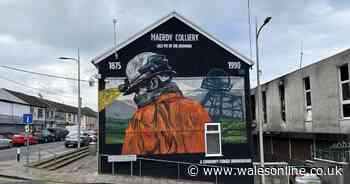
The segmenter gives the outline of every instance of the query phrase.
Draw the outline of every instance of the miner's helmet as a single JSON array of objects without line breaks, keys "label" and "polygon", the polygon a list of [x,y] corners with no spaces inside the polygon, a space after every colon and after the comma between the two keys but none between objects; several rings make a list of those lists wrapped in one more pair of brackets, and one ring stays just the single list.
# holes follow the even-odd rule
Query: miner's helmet
[{"label": "miner's helmet", "polygon": [[206,77],[203,80],[201,86],[201,88],[210,90],[223,91],[230,91],[233,86],[233,85],[229,76],[227,72],[222,69],[217,68],[213,68],[208,72]]},{"label": "miner's helmet", "polygon": [[171,67],[168,63],[168,61],[165,55],[149,52],[144,52],[137,55],[128,62],[126,69],[126,78],[124,84],[119,86],[119,90],[126,95],[130,94],[134,92],[140,88],[140,86],[146,83],[156,75],[168,75],[171,79],[176,73]]}]

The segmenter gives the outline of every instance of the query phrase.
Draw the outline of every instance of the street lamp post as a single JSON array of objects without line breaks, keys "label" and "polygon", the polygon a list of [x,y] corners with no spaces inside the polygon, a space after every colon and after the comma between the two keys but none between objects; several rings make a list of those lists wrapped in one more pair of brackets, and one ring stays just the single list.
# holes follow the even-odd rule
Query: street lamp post
[{"label": "street lamp post", "polygon": [[113,25],[114,31],[114,47],[116,47],[117,43],[117,39],[116,41],[117,37],[116,32],[116,27],[117,19],[115,18],[113,19],[113,23],[114,27]]},{"label": "street lamp post", "polygon": [[[256,19],[256,54],[257,72],[257,92],[258,100],[257,106],[258,112],[257,119],[259,127],[259,144],[260,150],[259,148],[260,154],[260,160],[261,168],[264,168],[264,156],[263,137],[263,127],[261,119],[261,113],[260,104],[262,99],[261,98],[261,93],[260,78],[259,59],[259,47],[258,43],[259,35],[262,29],[266,24],[270,22],[271,18],[272,17],[267,17],[264,21],[263,26],[262,24],[258,30],[257,21]],[[261,176],[261,183],[264,184],[265,184],[265,176],[263,173]]]},{"label": "street lamp post", "polygon": [[78,130],[77,134],[78,132],[77,138],[78,136],[78,144],[77,146],[79,150],[80,148],[80,134],[81,118],[81,102],[80,85],[80,59],[79,48],[78,50],[78,56],[77,58],[67,57],[60,57],[57,59],[66,60],[72,60],[77,62],[78,66],[78,119],[77,117],[78,121]]}]

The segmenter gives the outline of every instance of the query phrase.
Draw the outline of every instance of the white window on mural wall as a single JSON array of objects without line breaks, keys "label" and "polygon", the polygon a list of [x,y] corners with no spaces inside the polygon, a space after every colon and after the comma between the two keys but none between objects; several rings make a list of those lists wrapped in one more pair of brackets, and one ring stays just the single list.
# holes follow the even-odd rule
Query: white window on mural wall
[{"label": "white window on mural wall", "polygon": [[222,155],[221,138],[221,128],[220,123],[206,123],[205,126],[205,146],[206,156],[220,156]]},{"label": "white window on mural wall", "polygon": [[304,87],[304,91],[305,107],[306,111],[305,116],[305,121],[309,122],[312,121],[312,107],[311,94],[311,90],[310,77],[307,77],[303,78]]},{"label": "white window on mural wall", "polygon": [[342,115],[343,118],[350,119],[350,87],[349,72],[349,68],[348,64],[346,64],[339,67],[340,85],[340,91]]}]

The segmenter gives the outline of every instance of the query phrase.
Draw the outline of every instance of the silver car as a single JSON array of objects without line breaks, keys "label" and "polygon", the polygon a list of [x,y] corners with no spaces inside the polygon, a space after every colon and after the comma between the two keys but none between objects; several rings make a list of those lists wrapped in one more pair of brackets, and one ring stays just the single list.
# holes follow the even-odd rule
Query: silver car
[{"label": "silver car", "polygon": [[322,182],[319,176],[318,176],[314,174],[307,174],[300,176],[296,176],[295,179],[295,184],[322,184]]},{"label": "silver car", "polygon": [[7,138],[2,135],[0,135],[0,148],[8,148],[12,147],[12,140]]}]

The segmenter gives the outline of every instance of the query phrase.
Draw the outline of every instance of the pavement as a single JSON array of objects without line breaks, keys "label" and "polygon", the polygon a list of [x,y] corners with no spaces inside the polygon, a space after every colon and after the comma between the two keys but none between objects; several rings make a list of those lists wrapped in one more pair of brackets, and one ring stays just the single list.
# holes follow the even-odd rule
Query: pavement
[{"label": "pavement", "polygon": [[[13,148],[4,150],[0,150],[0,184],[13,184],[17,183],[22,184],[58,184],[62,183],[75,184],[101,183],[106,184],[159,184],[204,184],[208,182],[203,182],[184,180],[164,179],[148,177],[144,177],[121,175],[114,176],[110,175],[101,175],[97,174],[97,157],[94,155],[90,155],[59,169],[53,171],[49,171],[42,169],[29,168],[22,166],[26,164],[25,147],[20,147],[22,155],[20,163],[16,161],[16,148]],[[52,143],[36,145],[31,146],[31,150],[30,161],[37,161],[39,156],[39,147],[40,149],[40,157],[43,158],[52,156],[52,153],[61,153],[72,150],[72,149],[65,148],[63,142],[55,142],[57,143]],[[283,184],[287,183],[285,178],[271,177],[266,177],[267,184]],[[255,183],[260,183],[259,178],[261,177],[255,177]],[[95,145],[90,145],[91,152],[94,153],[93,149]]]},{"label": "pavement", "polygon": [[184,180],[164,179],[147,177],[143,177],[120,175],[115,176],[109,175],[101,175],[97,174],[97,159],[95,155],[90,155],[73,163],[54,171],[49,171],[42,169],[29,168],[22,166],[27,162],[23,158],[20,163],[15,160],[8,160],[0,162],[0,184],[4,183],[9,184],[15,183],[26,184],[58,184],[63,183],[74,184],[86,184],[90,183],[117,184],[163,184],[204,184],[207,182],[200,182]]},{"label": "pavement", "polygon": [[[30,160],[37,160],[39,156],[39,147],[41,156],[50,155],[52,155],[52,153],[55,153],[70,150],[70,149],[64,147],[64,142],[53,142],[55,143],[38,144],[34,145],[30,145],[30,156],[31,156]],[[17,148],[21,149],[20,150],[22,160],[25,159],[26,152],[26,148],[25,146],[21,146],[21,147],[15,147],[8,149],[1,149],[0,152],[0,161],[13,160],[17,159],[16,158],[16,156]]]}]

